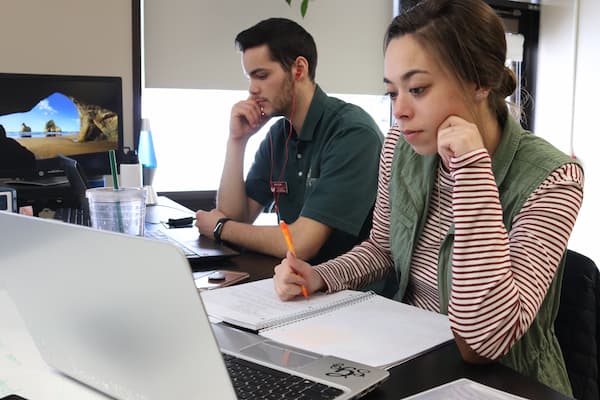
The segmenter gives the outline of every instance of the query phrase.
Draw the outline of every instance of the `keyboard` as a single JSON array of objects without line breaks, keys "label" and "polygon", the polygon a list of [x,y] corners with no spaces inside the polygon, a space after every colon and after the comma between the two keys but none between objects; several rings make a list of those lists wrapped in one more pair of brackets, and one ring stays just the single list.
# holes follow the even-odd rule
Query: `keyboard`
[{"label": "keyboard", "polygon": [[77,208],[65,207],[63,208],[57,208],[54,215],[54,219],[73,224],[88,226],[91,226],[89,217],[82,208]]},{"label": "keyboard", "polygon": [[[66,207],[62,208],[57,208],[54,215],[54,219],[68,223],[87,226],[92,226],[88,215],[87,216],[83,209]],[[167,235],[161,229],[154,229],[152,230],[146,230],[144,234],[145,237],[172,243],[181,249],[187,257],[193,257],[197,256],[197,253],[186,246],[183,243],[179,242]]]},{"label": "keyboard", "polygon": [[181,249],[187,257],[192,257],[197,255],[197,253],[186,246],[182,243],[172,238],[159,229],[153,230],[146,230],[144,234],[145,237],[163,241],[166,241],[175,245]]},{"label": "keyboard", "polygon": [[227,354],[222,354],[238,399],[248,400],[261,399],[286,399],[309,400],[329,400],[343,394],[342,390],[307,379],[280,371],[244,360]]}]

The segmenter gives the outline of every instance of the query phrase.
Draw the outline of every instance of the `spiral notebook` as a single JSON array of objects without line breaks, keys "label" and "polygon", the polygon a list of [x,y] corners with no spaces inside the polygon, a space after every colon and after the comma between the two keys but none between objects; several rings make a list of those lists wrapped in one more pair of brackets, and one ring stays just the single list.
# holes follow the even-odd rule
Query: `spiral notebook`
[{"label": "spiral notebook", "polygon": [[330,294],[316,293],[306,299],[300,298],[287,302],[281,301],[276,295],[272,278],[201,293],[208,314],[215,319],[240,327],[255,331],[262,336],[280,343],[321,354],[335,356],[377,367],[389,368],[417,356],[453,339],[447,316],[394,301],[370,292],[346,290]]}]

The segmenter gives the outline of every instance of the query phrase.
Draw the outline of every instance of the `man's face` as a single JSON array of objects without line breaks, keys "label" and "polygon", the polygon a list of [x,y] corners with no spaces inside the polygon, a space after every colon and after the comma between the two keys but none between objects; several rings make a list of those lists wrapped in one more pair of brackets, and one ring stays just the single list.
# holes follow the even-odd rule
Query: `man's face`
[{"label": "man's face", "polygon": [[290,117],[290,113],[293,88],[293,84],[291,72],[284,70],[280,63],[271,59],[270,52],[266,44],[256,47],[247,49],[242,55],[242,64],[245,75],[249,78],[250,83],[249,88],[250,97],[258,103],[267,117],[278,116]]}]

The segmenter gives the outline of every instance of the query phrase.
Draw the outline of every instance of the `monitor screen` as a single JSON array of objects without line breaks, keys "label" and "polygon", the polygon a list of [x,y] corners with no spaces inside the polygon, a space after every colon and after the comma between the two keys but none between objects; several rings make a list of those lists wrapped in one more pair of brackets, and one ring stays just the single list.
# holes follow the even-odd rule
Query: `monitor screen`
[{"label": "monitor screen", "polygon": [[0,129],[0,178],[22,178],[27,179],[60,173],[60,164],[57,156],[61,154],[76,159],[89,177],[110,174],[108,150],[115,149],[119,155],[123,146],[122,95],[121,77],[79,76],[0,73],[0,124],[4,129]]}]

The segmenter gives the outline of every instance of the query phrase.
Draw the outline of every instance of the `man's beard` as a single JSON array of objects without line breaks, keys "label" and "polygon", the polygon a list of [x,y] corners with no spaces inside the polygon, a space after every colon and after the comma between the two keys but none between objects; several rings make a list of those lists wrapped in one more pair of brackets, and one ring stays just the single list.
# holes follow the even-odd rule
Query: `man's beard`
[{"label": "man's beard", "polygon": [[281,86],[281,89],[278,95],[274,98],[272,102],[273,110],[272,116],[282,116],[287,118],[291,117],[293,103],[294,91],[294,85],[292,79],[285,79]]}]

